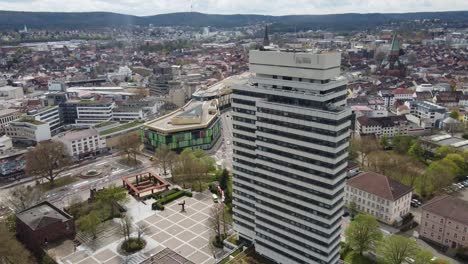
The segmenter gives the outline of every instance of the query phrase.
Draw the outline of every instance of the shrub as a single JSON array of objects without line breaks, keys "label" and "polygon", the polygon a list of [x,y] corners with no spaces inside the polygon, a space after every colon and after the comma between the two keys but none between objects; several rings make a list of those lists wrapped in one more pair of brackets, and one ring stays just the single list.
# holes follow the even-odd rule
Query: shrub
[{"label": "shrub", "polygon": [[164,197],[157,201],[163,205],[173,201],[185,195],[185,191],[178,191],[176,192],[171,194]]},{"label": "shrub", "polygon": [[190,197],[194,196],[193,195],[191,192],[187,191],[185,191],[185,196]]},{"label": "shrub", "polygon": [[132,253],[138,251],[142,249],[146,246],[146,241],[142,239],[134,238],[130,238],[130,239],[124,242],[121,247],[122,250],[128,253]]},{"label": "shrub", "polygon": [[153,198],[157,200],[165,197],[180,191],[178,188],[174,188],[174,189],[165,190],[160,192],[153,195]]},{"label": "shrub", "polygon": [[152,205],[152,210],[157,210],[162,211],[164,210],[164,206],[157,202],[154,202]]},{"label": "shrub", "polygon": [[219,186],[215,183],[211,183],[209,186],[209,189],[211,193],[216,194],[217,194],[217,186]]}]

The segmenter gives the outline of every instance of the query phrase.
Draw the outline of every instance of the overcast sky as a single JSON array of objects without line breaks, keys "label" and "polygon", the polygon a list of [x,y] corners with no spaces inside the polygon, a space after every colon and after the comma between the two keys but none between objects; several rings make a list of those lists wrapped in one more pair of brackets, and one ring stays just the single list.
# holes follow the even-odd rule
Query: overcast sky
[{"label": "overcast sky", "polygon": [[[227,14],[260,14],[279,15],[302,14],[316,14],[347,13],[351,12],[364,13],[381,12],[379,13],[402,12],[439,11],[468,11],[468,0],[269,0],[193,0],[193,11],[206,13]],[[144,16],[165,13],[190,11],[191,0],[0,0],[0,10],[76,12],[87,11],[105,11]]]}]

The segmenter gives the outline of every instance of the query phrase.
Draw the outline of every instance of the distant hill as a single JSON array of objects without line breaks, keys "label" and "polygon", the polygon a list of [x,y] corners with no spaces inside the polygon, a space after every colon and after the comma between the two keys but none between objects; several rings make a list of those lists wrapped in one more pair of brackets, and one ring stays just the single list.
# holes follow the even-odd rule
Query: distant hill
[{"label": "distant hill", "polygon": [[417,19],[438,19],[445,21],[468,22],[468,11],[443,12],[397,13],[382,14],[378,13],[364,14],[349,13],[347,14],[313,15],[269,16],[261,15],[244,15],[240,14],[230,15],[223,15],[196,13],[174,13],[143,17],[104,12],[68,13],[0,11],[0,29],[21,29],[25,24],[30,28],[53,29],[66,29],[95,28],[111,26],[136,25],[145,25],[152,24],[156,26],[196,26],[233,27],[265,22],[277,24],[279,28],[294,27],[298,29],[328,29],[345,30],[370,28],[390,22],[407,21]]}]

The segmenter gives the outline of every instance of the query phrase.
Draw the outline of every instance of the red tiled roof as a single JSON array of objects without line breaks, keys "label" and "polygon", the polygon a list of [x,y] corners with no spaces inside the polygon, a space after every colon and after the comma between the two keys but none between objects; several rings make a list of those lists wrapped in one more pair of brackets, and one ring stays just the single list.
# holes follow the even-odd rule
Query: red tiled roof
[{"label": "red tiled roof", "polygon": [[353,187],[378,196],[385,199],[394,201],[399,199],[413,190],[409,187],[391,179],[384,175],[373,172],[365,172],[348,180],[346,184]]},{"label": "red tiled roof", "polygon": [[444,195],[446,196],[442,196],[436,197],[431,200],[422,206],[422,210],[430,212],[453,220],[459,222],[464,223],[468,223],[468,201],[463,200],[452,196]]}]

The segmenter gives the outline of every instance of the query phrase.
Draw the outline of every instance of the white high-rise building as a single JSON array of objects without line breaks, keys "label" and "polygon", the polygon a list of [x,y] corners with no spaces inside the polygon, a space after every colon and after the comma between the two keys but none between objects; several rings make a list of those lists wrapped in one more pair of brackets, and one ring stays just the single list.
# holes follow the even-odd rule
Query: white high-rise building
[{"label": "white high-rise building", "polygon": [[338,263],[339,257],[342,212],[344,203],[344,193],[351,120],[351,110],[345,107],[347,94],[346,80],[339,77],[341,57],[339,53],[323,53],[297,52],[289,50],[255,50],[250,52],[250,71],[254,73],[249,85],[234,87],[232,108],[233,112],[234,187],[234,228],[242,238],[253,242],[258,253],[278,263],[288,264],[295,263],[316,263],[333,264]]}]

